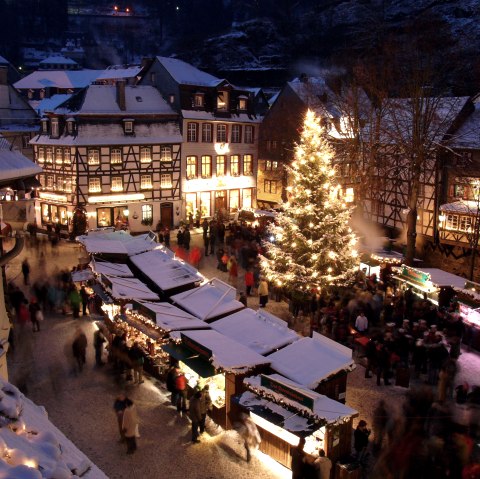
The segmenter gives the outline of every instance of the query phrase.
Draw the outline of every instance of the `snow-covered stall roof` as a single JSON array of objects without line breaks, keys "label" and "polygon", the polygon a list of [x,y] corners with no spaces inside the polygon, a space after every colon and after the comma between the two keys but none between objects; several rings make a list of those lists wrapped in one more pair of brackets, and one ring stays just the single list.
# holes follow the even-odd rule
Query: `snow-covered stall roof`
[{"label": "snow-covered stall roof", "polygon": [[101,275],[101,282],[114,299],[121,300],[153,300],[159,301],[160,298],[143,283],[138,278],[124,278],[105,275]]},{"label": "snow-covered stall roof", "polygon": [[[333,424],[341,422],[357,415],[357,411],[345,405],[309,389],[278,374],[273,374],[269,375],[262,375],[245,378],[244,382],[249,388],[258,393],[263,397],[262,402],[267,398],[277,403],[281,402],[287,406],[306,414],[307,416],[328,424]],[[258,400],[258,396],[250,394],[246,394],[243,398],[244,405],[251,404],[255,399]],[[270,404],[265,406],[271,408]],[[291,416],[290,412],[287,416]]]},{"label": "snow-covered stall roof", "polygon": [[205,322],[167,302],[160,302],[154,303],[146,301],[133,301],[133,311],[137,311],[138,313],[146,316],[155,322],[157,326],[166,332],[185,330],[204,329],[208,327]]},{"label": "snow-covered stall roof", "polygon": [[94,278],[91,270],[89,269],[85,269],[87,270],[83,270],[75,271],[71,273],[71,277],[73,282],[85,282],[93,279]]},{"label": "snow-covered stall roof", "polygon": [[464,214],[472,216],[477,216],[479,213],[479,206],[476,201],[461,200],[450,203],[447,203],[440,206],[440,211],[448,213],[460,214]]},{"label": "snow-covered stall roof", "polygon": [[181,260],[172,258],[160,248],[130,257],[132,262],[141,272],[158,286],[162,291],[166,291],[183,286],[196,284],[203,281],[204,277],[194,268]]},{"label": "snow-covered stall roof", "polygon": [[454,133],[450,146],[454,148],[476,149],[480,149],[480,98],[477,96],[474,101],[474,110]]},{"label": "snow-covered stall roof", "polygon": [[287,323],[281,319],[263,310],[255,311],[249,308],[247,308],[216,321],[211,324],[211,328],[235,340],[262,355],[267,354],[275,350],[300,339],[300,336],[294,331],[288,328]]},{"label": "snow-covered stall roof", "polygon": [[343,371],[350,371],[355,368],[355,364],[352,358],[352,350],[320,334],[314,332],[312,338],[306,337],[299,340],[267,356],[271,362],[271,366],[273,370],[290,379],[310,389],[314,389],[322,382],[334,374]]},{"label": "snow-covered stall roof", "polygon": [[43,169],[18,151],[10,149],[0,145],[0,181],[3,182],[37,175],[43,172]]},{"label": "snow-covered stall roof", "polygon": [[236,289],[216,278],[215,278],[203,284],[199,287],[171,296],[172,301],[198,318],[205,321],[215,319],[237,311],[244,308],[243,304],[236,300]]},{"label": "snow-covered stall roof", "polygon": [[190,64],[178,59],[166,57],[156,56],[157,60],[169,73],[178,84],[206,86],[214,87],[221,83],[223,80],[200,70]]},{"label": "snow-covered stall roof", "polygon": [[66,436],[49,421],[48,416],[44,408],[35,404],[23,395],[19,390],[9,383],[0,378],[0,413],[2,425],[0,429],[0,453],[2,457],[0,464],[0,479],[11,479],[15,478],[36,479],[55,477],[69,478],[80,477],[87,479],[107,479],[107,476],[84,455]]},{"label": "snow-covered stall roof", "polygon": [[141,253],[153,249],[157,244],[153,235],[149,234],[150,233],[137,236],[132,236],[128,233],[123,231],[113,231],[109,230],[105,231],[90,232],[86,235],[79,236],[75,239],[83,245],[88,253],[93,254],[112,254],[128,256]]},{"label": "snow-covered stall roof", "polygon": [[99,76],[103,70],[43,70],[39,71],[35,71],[15,83],[14,86],[17,89],[38,89],[49,88],[74,89],[83,88],[87,86]]},{"label": "snow-covered stall roof", "polygon": [[89,265],[92,271],[98,274],[104,274],[112,276],[123,277],[134,277],[134,275],[130,269],[126,264],[110,263],[112,262],[103,261],[99,259],[93,259]]},{"label": "snow-covered stall roof", "polygon": [[221,369],[225,371],[240,374],[259,366],[269,364],[269,359],[258,354],[234,340],[216,331],[209,329],[204,330],[184,331],[181,333],[183,345],[193,350],[208,359],[216,369]]},{"label": "snow-covered stall roof", "polygon": [[440,287],[452,287],[463,288],[465,285],[465,278],[447,272],[440,269],[432,268],[414,268],[422,272],[430,275],[431,281],[435,286]]}]

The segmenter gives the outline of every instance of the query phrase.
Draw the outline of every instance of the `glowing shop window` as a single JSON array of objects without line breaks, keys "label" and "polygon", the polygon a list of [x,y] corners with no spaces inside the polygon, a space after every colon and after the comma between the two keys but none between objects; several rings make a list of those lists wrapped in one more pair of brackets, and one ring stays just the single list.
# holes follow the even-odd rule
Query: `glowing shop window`
[{"label": "glowing shop window", "polygon": [[210,192],[204,192],[200,193],[200,209],[202,217],[207,216],[211,216],[211,197]]},{"label": "glowing shop window", "polygon": [[350,203],[354,201],[354,189],[352,188],[347,188],[345,191],[345,202]]}]

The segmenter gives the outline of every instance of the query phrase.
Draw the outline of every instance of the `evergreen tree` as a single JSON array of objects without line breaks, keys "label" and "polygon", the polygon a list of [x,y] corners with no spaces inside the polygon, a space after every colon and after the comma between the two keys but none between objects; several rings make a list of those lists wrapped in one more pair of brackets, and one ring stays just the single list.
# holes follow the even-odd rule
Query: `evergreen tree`
[{"label": "evergreen tree", "polygon": [[300,141],[295,150],[295,158],[288,170],[292,181],[287,190],[289,194],[289,201],[283,205],[284,211],[279,214],[275,225],[271,226],[269,231],[274,241],[265,243],[267,254],[262,259],[262,269],[269,281],[291,293],[308,294],[313,291],[319,291],[330,285],[345,283],[353,273],[358,263],[355,247],[357,240],[349,224],[351,209],[342,198],[340,186],[335,184],[335,171],[332,161],[334,154],[328,141],[325,129],[320,126],[320,121],[312,111],[308,111],[304,123]]}]

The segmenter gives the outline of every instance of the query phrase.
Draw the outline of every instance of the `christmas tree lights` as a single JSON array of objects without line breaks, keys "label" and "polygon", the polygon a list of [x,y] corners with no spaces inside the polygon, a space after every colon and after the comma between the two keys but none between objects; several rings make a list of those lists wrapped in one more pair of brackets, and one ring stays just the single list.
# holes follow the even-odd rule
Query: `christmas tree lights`
[{"label": "christmas tree lights", "polygon": [[308,293],[321,290],[330,285],[345,283],[352,276],[358,265],[358,253],[355,248],[357,239],[349,224],[351,209],[344,201],[341,187],[335,183],[335,169],[332,161],[334,153],[327,139],[327,135],[319,120],[311,110],[306,115],[300,141],[295,150],[295,159],[288,169],[292,182],[287,189],[289,201],[283,204],[284,211],[278,215],[276,223],[270,226],[269,235],[274,237],[274,241],[265,244],[266,253],[261,262],[262,269],[267,278],[273,285],[284,287],[287,291]]}]

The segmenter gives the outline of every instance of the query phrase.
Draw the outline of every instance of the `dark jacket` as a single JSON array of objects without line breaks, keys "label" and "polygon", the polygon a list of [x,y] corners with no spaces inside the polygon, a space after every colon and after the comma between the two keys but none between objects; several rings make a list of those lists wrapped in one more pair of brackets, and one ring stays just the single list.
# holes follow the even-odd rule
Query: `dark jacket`
[{"label": "dark jacket", "polygon": [[199,398],[197,394],[190,399],[189,410],[189,416],[193,423],[194,422],[200,422],[202,418],[202,411],[201,398],[200,396]]}]

